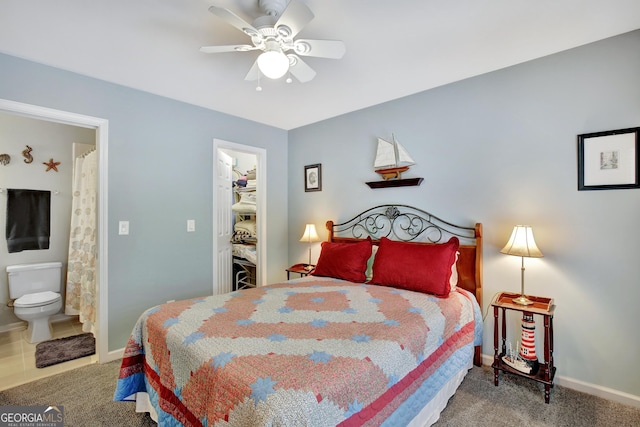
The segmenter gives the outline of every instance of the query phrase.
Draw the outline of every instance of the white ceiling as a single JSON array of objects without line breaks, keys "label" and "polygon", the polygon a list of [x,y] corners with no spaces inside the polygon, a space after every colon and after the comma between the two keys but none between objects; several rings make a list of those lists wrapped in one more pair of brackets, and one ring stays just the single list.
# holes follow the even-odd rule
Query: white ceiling
[{"label": "white ceiling", "polygon": [[262,80],[263,91],[256,92],[256,83],[243,80],[258,52],[207,54],[199,52],[200,46],[249,43],[249,37],[207,11],[210,4],[228,8],[249,22],[258,16],[257,0],[1,0],[0,5],[0,52],[175,99],[285,129],[294,128],[449,83],[547,55],[640,28],[640,0],[303,0],[316,16],[297,36],[315,39],[336,39],[344,41],[347,51],[343,59],[304,58],[317,73],[315,79],[307,83]]}]

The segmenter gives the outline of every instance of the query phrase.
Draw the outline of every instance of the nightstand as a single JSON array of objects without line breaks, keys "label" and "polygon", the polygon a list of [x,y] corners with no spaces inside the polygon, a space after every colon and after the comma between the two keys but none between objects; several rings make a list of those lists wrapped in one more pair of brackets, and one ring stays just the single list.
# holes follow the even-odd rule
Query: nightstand
[{"label": "nightstand", "polygon": [[291,279],[290,278],[290,273],[296,273],[300,275],[300,277],[304,277],[308,275],[312,272],[315,267],[315,265],[305,264],[296,264],[286,269],[287,273],[287,280]]},{"label": "nightstand", "polygon": [[[545,384],[545,403],[549,404],[550,394],[550,389],[553,385],[553,380],[556,370],[553,359],[553,319],[555,306],[552,299],[543,297],[527,296],[534,303],[526,306],[515,303],[511,300],[520,294],[503,292],[496,296],[492,303],[494,314],[494,361],[492,366],[494,370],[494,385],[499,386],[499,372],[501,371],[521,376]],[[535,374],[529,374],[513,368],[503,361],[502,357],[506,355],[506,323],[505,318],[506,310],[513,310],[527,314],[543,316],[544,326],[543,336],[544,344],[544,363],[540,362],[538,370]],[[501,312],[501,350],[499,346],[499,312]]]}]

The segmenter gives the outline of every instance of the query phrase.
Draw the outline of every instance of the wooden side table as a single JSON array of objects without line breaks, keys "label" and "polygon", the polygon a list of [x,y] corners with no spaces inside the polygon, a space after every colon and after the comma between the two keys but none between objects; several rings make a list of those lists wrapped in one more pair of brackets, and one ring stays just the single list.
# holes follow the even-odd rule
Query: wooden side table
[{"label": "wooden side table", "polygon": [[[503,292],[498,294],[492,303],[494,314],[494,361],[492,366],[494,370],[494,385],[499,386],[499,372],[501,371],[521,376],[545,384],[545,403],[549,404],[550,394],[550,389],[553,385],[553,380],[556,370],[553,358],[553,319],[555,306],[552,299],[543,297],[527,296],[534,304],[525,306],[514,303],[512,299],[517,297],[521,294]],[[504,362],[502,357],[506,355],[506,310],[511,310],[543,316],[544,326],[544,355],[544,363],[540,363],[538,371],[533,375],[516,370]],[[501,348],[499,348],[499,312],[502,312],[501,333]]]},{"label": "wooden side table", "polygon": [[304,264],[296,264],[286,269],[287,273],[287,280],[291,279],[290,278],[290,274],[292,273],[296,273],[300,275],[300,277],[304,277],[308,275],[314,270],[315,266],[316,265]]}]

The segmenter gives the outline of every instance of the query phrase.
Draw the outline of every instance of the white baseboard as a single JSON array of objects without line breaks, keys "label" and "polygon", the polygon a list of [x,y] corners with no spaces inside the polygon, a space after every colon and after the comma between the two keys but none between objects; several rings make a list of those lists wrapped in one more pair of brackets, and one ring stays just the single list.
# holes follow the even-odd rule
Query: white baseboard
[{"label": "white baseboard", "polygon": [[555,377],[555,384],[589,394],[630,406],[640,408],[640,396],[631,395],[631,394],[581,381],[567,377],[559,375]]},{"label": "white baseboard", "polygon": [[122,359],[124,354],[124,348],[120,348],[122,349],[115,350],[107,353],[107,354],[105,358],[100,360],[99,363],[106,363],[111,362],[115,360]]},{"label": "white baseboard", "polygon": [[[601,386],[585,382],[568,377],[557,375],[554,379],[554,385],[557,385],[599,397],[633,407],[640,408],[640,396],[638,396]],[[490,366],[493,364],[494,356],[490,355],[482,354],[482,359],[483,365]]]}]

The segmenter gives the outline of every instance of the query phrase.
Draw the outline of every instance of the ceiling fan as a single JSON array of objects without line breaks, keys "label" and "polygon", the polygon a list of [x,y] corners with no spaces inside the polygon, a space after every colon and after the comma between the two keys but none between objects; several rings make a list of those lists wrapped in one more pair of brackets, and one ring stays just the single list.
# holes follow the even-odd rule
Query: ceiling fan
[{"label": "ceiling fan", "polygon": [[[248,44],[219,46],[205,46],[200,48],[200,52],[209,53],[242,52],[257,50],[262,51],[247,74],[244,80],[259,80],[261,74],[272,79],[278,79],[289,73],[301,82],[307,82],[315,78],[316,72],[299,57],[301,56],[340,59],[346,51],[343,41],[332,40],[293,39],[314,17],[312,11],[304,4],[296,0],[291,0],[288,4],[287,0],[258,0],[258,4],[264,15],[257,18],[250,24],[230,10],[215,6],[210,6],[209,11],[242,31],[251,38],[252,45]],[[290,76],[286,80],[288,84],[292,81]]]}]

